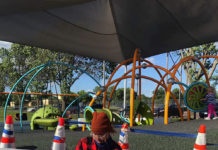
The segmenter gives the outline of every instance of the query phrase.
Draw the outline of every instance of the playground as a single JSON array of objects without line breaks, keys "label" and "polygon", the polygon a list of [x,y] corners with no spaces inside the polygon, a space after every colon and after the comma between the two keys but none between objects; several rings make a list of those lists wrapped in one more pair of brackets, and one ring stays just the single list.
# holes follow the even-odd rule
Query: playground
[{"label": "playground", "polygon": [[[218,120],[210,120],[196,119],[195,114],[206,110],[207,105],[200,100],[206,96],[206,90],[211,84],[209,69],[213,72],[217,69],[217,52],[208,54],[209,48],[201,48],[203,53],[188,53],[183,55],[185,48],[189,52],[189,47],[217,41],[218,37],[217,30],[218,22],[216,18],[218,11],[218,1],[190,1],[186,0],[175,3],[168,1],[154,1],[146,0],[142,2],[129,0],[123,1],[108,0],[102,1],[57,1],[37,3],[25,0],[21,2],[11,1],[5,1],[0,5],[1,9],[0,40],[54,50],[82,56],[93,57],[100,60],[114,62],[118,64],[104,84],[100,84],[97,80],[77,65],[70,65],[64,62],[55,62],[49,61],[22,73],[10,88],[5,103],[3,121],[0,125],[3,135],[14,133],[16,137],[4,137],[0,144],[8,146],[15,144],[17,148],[45,150],[51,149],[52,141],[56,141],[54,134],[59,125],[59,118],[63,119],[61,129],[66,129],[65,137],[59,139],[64,146],[66,141],[66,150],[73,150],[76,144],[80,138],[89,135],[93,111],[105,112],[118,132],[113,135],[113,139],[118,141],[120,130],[120,126],[124,123],[129,125],[128,136],[129,145],[131,150],[165,150],[184,150],[193,149],[197,135],[199,126],[206,125],[207,142],[202,145],[209,150],[218,149]],[[37,75],[56,65],[63,67],[68,67],[69,70],[78,71],[86,75],[99,86],[99,90],[94,92],[88,92],[83,95],[72,97],[70,104],[64,105],[65,101],[57,99],[57,105],[51,104],[41,104],[31,115],[24,117],[25,96],[44,91],[34,91],[30,85],[37,80]],[[130,88],[128,101],[129,109],[128,115],[125,114],[126,102],[125,96],[123,96],[123,112],[116,112],[111,109],[114,94],[119,85],[128,80],[127,86],[122,89]],[[171,66],[164,67],[147,60],[152,56],[181,49],[180,58]],[[19,105],[13,132],[4,128],[12,125],[11,121],[7,124],[6,118],[10,113],[8,108],[13,99],[13,94],[19,94]],[[84,106],[82,117],[72,118],[66,118],[69,108],[82,100],[86,96],[90,96],[91,100]],[[159,88],[163,88],[164,98],[161,98],[164,112],[163,116],[157,117],[153,116]],[[143,83],[147,84],[148,82],[155,85],[149,104],[142,97]],[[193,65],[197,69],[190,75],[199,74],[194,80],[185,81],[181,79],[182,69],[187,71],[186,78]],[[169,117],[168,108],[173,102],[180,113],[176,121]],[[123,74],[115,78],[116,73],[122,67],[126,67]],[[183,98],[179,99],[173,91],[177,87]],[[206,67],[201,60],[215,60]],[[101,107],[94,107],[99,96],[101,100]],[[155,70],[155,76],[149,76],[149,69]],[[185,119],[181,104],[187,108]],[[45,80],[50,82],[50,86],[56,79],[47,78]],[[26,83],[19,91],[18,85],[21,83]],[[56,93],[58,97],[62,93]]]},{"label": "playground", "polygon": [[[72,105],[86,95],[93,97],[83,111],[83,117],[73,120],[65,118],[66,128],[70,132],[66,132],[66,144],[69,149],[73,149],[78,140],[82,137],[89,135],[90,129],[90,124],[92,117],[92,113],[95,111],[102,111],[107,114],[111,122],[117,129],[114,139],[118,140],[121,125],[125,123],[129,124],[130,129],[129,136],[129,144],[132,149],[143,149],[140,143],[148,142],[148,149],[162,149],[166,147],[166,149],[180,149],[182,144],[185,149],[193,148],[193,145],[196,138],[198,127],[202,124],[206,124],[209,137],[209,142],[208,146],[212,147],[216,147],[217,144],[213,137],[218,135],[214,133],[215,128],[212,125],[216,126],[217,121],[215,120],[209,123],[204,120],[193,120],[193,113],[205,110],[206,106],[200,99],[206,96],[206,88],[210,85],[207,73],[199,60],[195,56],[190,56],[182,59],[175,65],[171,68],[167,69],[140,58],[140,52],[136,49],[133,57],[121,63],[114,69],[105,86],[101,86],[93,77],[83,70],[79,70],[85,74],[86,74],[100,86],[100,90],[96,93],[88,92],[82,96],[78,96],[63,110],[58,107],[50,105],[44,105],[33,113],[30,122],[27,123],[22,119],[24,99],[32,80],[45,68],[54,65],[67,65],[60,62],[50,62],[36,67],[27,72],[16,81],[9,94],[8,94],[4,110],[4,119],[7,115],[8,105],[13,94],[21,94],[22,96],[18,119],[16,123],[15,133],[18,138],[16,141],[16,147],[18,148],[26,145],[29,146],[35,146],[39,149],[47,149],[51,146],[51,142],[58,123],[58,117],[65,117],[68,109]],[[130,106],[129,116],[115,112],[109,108],[110,106],[115,89],[121,81],[128,78],[131,79]],[[182,63],[187,61],[193,61],[197,62],[204,72],[206,82],[194,82],[188,85],[178,80],[177,70]],[[137,90],[137,94],[141,92],[141,83],[136,90],[135,88],[135,79],[139,80],[144,79],[152,81],[157,85],[152,97],[152,105],[148,106],[145,102],[141,101],[140,93],[137,99],[134,95],[134,91]],[[165,105],[163,117],[156,118],[153,114],[156,93],[159,86],[163,87],[166,91],[164,103]],[[184,94],[184,103],[187,108],[187,115],[185,120],[180,104],[171,91],[173,85],[178,86]],[[168,106],[170,100],[173,100],[179,111],[179,119],[176,121],[171,121],[168,116]],[[116,72],[122,65],[131,63],[132,62],[133,67],[120,77],[114,79],[113,77]],[[24,91],[20,93],[16,93],[15,89],[18,83],[22,81],[27,75],[31,76]],[[141,74],[141,70],[149,68],[149,67],[154,68],[159,75],[159,79],[157,79]],[[98,97],[101,97],[102,101],[101,107],[95,108],[93,107]],[[106,97],[108,88],[113,85],[114,85],[109,97]],[[217,58],[217,56],[202,56],[202,58]],[[32,136],[31,141],[25,140],[28,136]],[[170,77],[165,83],[165,79],[168,74]],[[68,66],[74,70],[76,66]],[[155,144],[157,140],[161,144]],[[169,144],[173,143],[173,147]],[[161,75],[160,71],[164,72]],[[33,138],[37,138],[34,141]]]}]

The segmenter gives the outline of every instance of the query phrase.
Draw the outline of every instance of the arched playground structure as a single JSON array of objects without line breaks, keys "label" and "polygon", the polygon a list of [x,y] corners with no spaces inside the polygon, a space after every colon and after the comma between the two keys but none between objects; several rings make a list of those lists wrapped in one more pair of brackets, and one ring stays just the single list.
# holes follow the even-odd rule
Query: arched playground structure
[{"label": "arched playground structure", "polygon": [[[114,70],[104,86],[100,84],[90,75],[86,72],[79,68],[74,66],[69,66],[73,69],[77,69],[88,75],[91,79],[95,81],[97,85],[101,87],[99,91],[92,95],[92,99],[87,107],[85,108],[84,115],[86,122],[90,122],[92,118],[92,111],[105,111],[109,116],[111,121],[117,123],[128,122],[130,125],[130,127],[134,125],[152,125],[154,117],[153,116],[155,98],[157,90],[161,85],[165,90],[165,97],[164,104],[165,104],[164,111],[164,124],[168,124],[168,106],[171,97],[176,104],[180,113],[181,120],[183,120],[183,116],[180,104],[173,93],[171,91],[173,85],[177,84],[181,90],[181,92],[185,94],[184,98],[184,102],[188,109],[188,120],[190,120],[190,112],[197,112],[202,110],[206,107],[200,100],[205,94],[205,88],[210,85],[207,73],[204,67],[197,57],[193,56],[189,56],[180,60],[177,64],[175,64],[172,68],[168,69],[162,67],[154,64],[147,60],[140,57],[140,51],[136,49],[132,58],[130,58],[120,63]],[[130,102],[130,109],[129,118],[126,118],[123,116],[110,111],[110,106],[114,92],[121,81],[128,78],[131,79]],[[203,71],[205,78],[206,83],[197,82],[187,85],[184,83],[180,82],[177,76],[177,72],[183,63],[188,61],[194,61],[200,66]],[[22,114],[22,110],[24,98],[29,86],[31,82],[38,73],[46,67],[57,64],[60,65],[68,65],[68,64],[57,62],[48,62],[48,63],[38,66],[32,69],[26,73],[15,83],[10,92],[7,98],[5,106],[4,117],[6,116],[7,106],[11,95],[17,84],[27,75],[34,72],[31,78],[28,82],[22,97],[21,101],[20,110],[20,114]],[[148,105],[141,101],[141,92],[142,78],[153,82],[157,84],[152,97],[152,104],[151,109]],[[142,74],[142,69],[145,70],[149,68],[153,68],[156,72],[160,79],[156,79]],[[131,69],[126,71],[121,77],[113,79],[116,72],[124,65],[132,65]],[[102,93],[103,95],[102,103],[103,107],[102,109],[93,109],[92,107],[97,97],[101,95]],[[75,102],[80,100],[84,95],[79,97],[72,101],[62,114],[64,116],[68,108]],[[108,88],[113,85],[114,85],[109,97],[106,96]],[[136,101],[135,97],[136,79],[138,80],[137,85],[138,98]],[[217,59],[218,56],[207,56],[201,56],[201,58],[213,58]],[[170,76],[170,80],[166,81],[167,76]],[[42,112],[37,115],[42,116]],[[22,118],[20,122],[22,128]],[[92,93],[87,92],[88,96]],[[39,117],[35,117],[36,119],[40,119]],[[37,120],[31,120],[37,122]]]},{"label": "arched playground structure", "polygon": [[[22,122],[23,106],[26,93],[27,94],[31,94],[29,93],[35,94],[39,94],[43,95],[43,93],[28,92],[29,88],[29,87],[31,83],[37,75],[45,69],[52,66],[57,65],[63,65],[72,68],[72,70],[76,70],[80,71],[85,74],[89,76],[91,79],[95,81],[98,86],[100,86],[100,85],[96,79],[95,79],[86,72],[78,67],[73,66],[66,63],[58,62],[48,62],[48,63],[37,66],[28,71],[19,78],[13,86],[8,94],[5,105],[4,112],[4,119],[6,118],[7,112],[7,107],[11,99],[12,94],[22,94],[22,97],[20,101],[20,110],[19,108],[20,114],[20,125],[22,128]],[[54,108],[50,106],[42,109],[44,110],[42,111],[40,110],[35,113],[38,115],[33,115],[34,120],[31,120],[39,125],[40,123],[41,122],[41,124],[48,124],[50,123],[45,123],[46,121],[45,122],[46,118],[53,126],[53,121],[57,123],[57,119],[53,117],[60,116],[60,111],[58,111]],[[26,82],[26,86],[23,92],[16,92],[14,91],[19,83],[23,80],[24,80],[26,76],[30,76],[30,77],[29,81]],[[72,96],[72,94],[57,94],[55,95],[63,96]],[[44,113],[47,111],[47,112],[46,116]],[[35,126],[33,125],[32,125],[33,127]],[[49,95],[48,93],[47,95]],[[54,95],[56,94],[52,94]],[[46,111],[45,110],[46,108]],[[39,120],[36,120],[37,119]],[[41,121],[40,120],[41,118]],[[43,119],[45,120],[42,120]]]},{"label": "arched playground structure", "polygon": [[[156,93],[159,87],[162,86],[165,90],[164,111],[164,124],[168,124],[168,107],[170,98],[172,98],[176,104],[179,110],[180,114],[181,120],[183,120],[183,116],[180,104],[179,103],[175,96],[171,91],[173,84],[178,84],[181,90],[181,92],[185,94],[184,98],[184,102],[188,109],[188,120],[190,120],[190,111],[197,112],[201,111],[205,109],[205,104],[199,100],[205,96],[205,92],[206,87],[210,85],[209,79],[206,71],[203,65],[196,56],[190,56],[183,58],[176,64],[172,68],[168,69],[162,67],[157,65],[153,64],[145,59],[141,59],[139,49],[136,49],[133,58],[131,58],[122,62],[115,68],[103,89],[95,94],[98,96],[102,93],[104,93],[103,104],[103,108],[110,108],[110,105],[113,93],[121,80],[129,78],[131,79],[130,103],[130,111],[129,120],[130,126],[134,126],[135,118],[137,115],[134,107],[136,103],[134,94],[135,88],[135,79],[139,79],[139,88],[138,86],[139,92],[139,101],[141,101],[141,79],[147,79],[152,81],[157,84],[152,97],[152,106],[151,110],[154,111],[154,104]],[[189,61],[193,61],[197,63],[201,68],[204,74],[206,83],[197,82],[187,85],[184,83],[180,82],[176,74],[178,70],[182,65],[183,63]],[[142,70],[147,68],[154,68],[159,76],[160,80],[141,74]],[[121,68],[123,65],[127,65],[132,64],[131,69],[126,71],[120,78],[112,79],[117,70]],[[107,88],[113,84],[115,84],[113,91],[111,93],[109,98],[106,97]],[[213,58],[217,59],[218,56],[205,55],[199,57],[203,58]],[[170,76],[171,82],[166,83],[165,80],[167,76]],[[94,96],[92,100],[88,106],[92,106],[95,100]],[[141,115],[138,115],[138,120],[140,120]],[[149,108],[147,112],[149,115]],[[161,74],[162,71],[165,74]]]}]

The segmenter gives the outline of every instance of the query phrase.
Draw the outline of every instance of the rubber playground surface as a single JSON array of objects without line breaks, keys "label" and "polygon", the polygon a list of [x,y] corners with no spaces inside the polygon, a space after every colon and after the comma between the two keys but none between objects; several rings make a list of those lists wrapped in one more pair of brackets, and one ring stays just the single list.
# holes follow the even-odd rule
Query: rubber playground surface
[{"label": "rubber playground surface", "polygon": [[[204,124],[206,127],[206,134],[207,150],[213,150],[218,149],[218,120],[211,120],[209,121],[201,119],[197,119],[199,120],[195,120],[179,122],[170,123],[167,125],[163,125],[163,123],[157,122],[152,126],[135,126],[131,128],[128,134],[129,145],[131,150],[142,150],[146,149],[151,150],[185,150],[192,149],[195,142],[196,138],[198,132],[197,131],[200,125]],[[14,128],[15,136],[15,140],[16,140],[15,144],[17,148],[25,147],[40,150],[46,150],[50,149],[55,131],[37,130],[32,131],[29,126],[24,124],[21,131],[20,126],[15,123]],[[83,132],[81,131],[74,131],[65,129],[66,140],[67,150],[74,150],[75,146],[80,138],[87,136],[91,133],[87,130]],[[116,127],[117,133],[112,135],[113,139],[118,141],[119,137],[120,127]],[[3,130],[3,126],[1,124],[0,128]]]}]

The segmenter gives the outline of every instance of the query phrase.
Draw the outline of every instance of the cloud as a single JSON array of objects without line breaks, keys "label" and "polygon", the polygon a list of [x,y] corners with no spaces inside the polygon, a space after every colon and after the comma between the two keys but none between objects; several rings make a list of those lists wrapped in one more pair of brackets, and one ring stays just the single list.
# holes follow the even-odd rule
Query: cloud
[{"label": "cloud", "polygon": [[153,57],[150,57],[148,58],[145,59],[149,61],[154,64],[155,64],[155,58]]},{"label": "cloud", "polygon": [[218,47],[218,42],[215,42],[215,45],[217,49]]},{"label": "cloud", "polygon": [[10,48],[12,43],[4,41],[0,41],[0,48],[8,48],[6,49]]}]

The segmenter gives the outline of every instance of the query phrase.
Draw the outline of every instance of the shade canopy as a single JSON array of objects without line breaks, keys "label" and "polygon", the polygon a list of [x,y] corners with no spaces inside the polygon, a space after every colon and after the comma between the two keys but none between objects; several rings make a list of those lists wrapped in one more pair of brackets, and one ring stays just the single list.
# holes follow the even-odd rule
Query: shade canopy
[{"label": "shade canopy", "polygon": [[175,1],[171,0],[5,0],[0,2],[0,40],[43,48],[63,52],[102,59],[114,62],[119,62],[132,57],[136,48],[140,48],[142,57],[147,57],[162,53],[198,45],[206,43],[218,41],[218,0],[179,0]]}]

